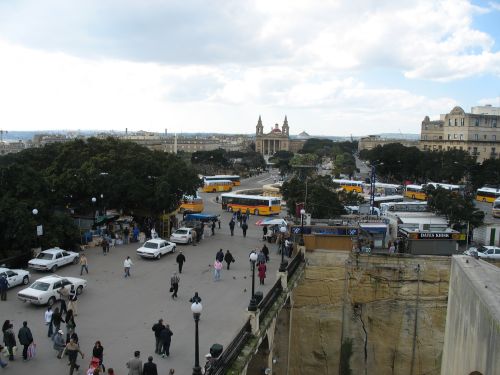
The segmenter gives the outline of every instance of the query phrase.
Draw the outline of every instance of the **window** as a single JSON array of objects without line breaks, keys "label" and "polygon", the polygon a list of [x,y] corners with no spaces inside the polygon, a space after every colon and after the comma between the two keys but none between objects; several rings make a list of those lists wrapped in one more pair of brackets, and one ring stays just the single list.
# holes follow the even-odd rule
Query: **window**
[{"label": "window", "polygon": [[454,134],[453,137],[455,139],[457,139],[457,134]]},{"label": "window", "polygon": [[484,135],[484,140],[487,140],[487,135]]},{"label": "window", "polygon": [[479,119],[476,118],[475,121],[475,125],[476,127],[479,126]]},{"label": "window", "polygon": [[447,137],[449,141],[451,138],[451,134],[448,134]]},{"label": "window", "polygon": [[449,119],[448,124],[448,126],[451,126],[451,119]]},{"label": "window", "polygon": [[464,126],[465,120],[465,118],[461,118],[460,121],[461,126]]},{"label": "window", "polygon": [[479,137],[478,138],[478,134],[474,134],[474,140],[478,141]]},{"label": "window", "polygon": [[496,141],[496,135],[492,135],[492,140],[495,141]]},{"label": "window", "polygon": [[463,134],[460,134],[460,140],[463,140],[464,139]]},{"label": "window", "polygon": [[455,117],[454,122],[454,126],[457,126],[457,120]]},{"label": "window", "polygon": [[495,119],[493,122],[492,120],[492,127],[495,128],[497,127],[497,123]]}]

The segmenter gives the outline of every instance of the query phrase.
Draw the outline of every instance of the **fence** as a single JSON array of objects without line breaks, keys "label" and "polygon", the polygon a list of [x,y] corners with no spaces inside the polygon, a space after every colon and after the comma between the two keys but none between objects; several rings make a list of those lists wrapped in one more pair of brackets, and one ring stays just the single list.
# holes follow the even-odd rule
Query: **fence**
[{"label": "fence", "polygon": [[300,251],[289,264],[287,267],[287,278],[290,279],[293,275],[299,266],[303,259],[303,255]]},{"label": "fence", "polygon": [[232,363],[238,356],[245,345],[251,336],[251,330],[250,319],[248,319],[239,332],[236,336],[226,348],[218,359],[214,363],[211,367],[207,372],[208,375],[224,375],[230,367]]},{"label": "fence", "polygon": [[278,280],[258,305],[259,311],[259,320],[262,321],[265,319],[267,314],[274,303],[278,298],[283,291],[282,287],[281,280]]}]

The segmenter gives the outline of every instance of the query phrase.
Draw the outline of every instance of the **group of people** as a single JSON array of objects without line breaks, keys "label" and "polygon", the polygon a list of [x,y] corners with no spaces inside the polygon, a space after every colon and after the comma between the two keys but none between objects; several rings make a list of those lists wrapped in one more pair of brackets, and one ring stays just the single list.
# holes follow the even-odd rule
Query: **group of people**
[{"label": "group of people", "polygon": [[214,281],[219,281],[221,278],[221,271],[223,267],[223,262],[226,262],[227,268],[228,271],[230,268],[231,263],[235,263],[235,258],[229,250],[228,249],[224,255],[223,249],[220,249],[216,254],[214,264]]}]

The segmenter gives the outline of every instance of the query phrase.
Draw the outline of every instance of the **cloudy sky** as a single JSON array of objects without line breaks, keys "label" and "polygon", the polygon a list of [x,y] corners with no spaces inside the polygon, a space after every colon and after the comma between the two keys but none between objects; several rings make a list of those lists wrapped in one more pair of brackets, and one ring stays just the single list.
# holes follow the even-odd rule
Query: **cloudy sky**
[{"label": "cloudy sky", "polygon": [[0,2],[0,130],[84,129],[148,131],[253,133],[260,114],[267,130],[287,114],[292,135],[304,131],[317,135],[362,135],[386,132],[419,133],[420,123],[425,115],[435,118],[459,104],[469,112],[471,106],[488,103],[500,106],[500,1],[434,0],[257,0],[253,1],[233,0],[12,0]]}]

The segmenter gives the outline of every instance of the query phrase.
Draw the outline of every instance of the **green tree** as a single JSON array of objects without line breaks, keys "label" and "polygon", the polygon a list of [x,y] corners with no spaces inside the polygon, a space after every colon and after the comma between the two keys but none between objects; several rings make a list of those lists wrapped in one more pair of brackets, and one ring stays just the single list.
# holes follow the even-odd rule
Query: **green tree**
[{"label": "green tree", "polygon": [[281,174],[284,175],[291,171],[290,161],[291,161],[294,156],[294,153],[289,151],[277,151],[269,160],[269,161],[275,164],[278,169],[279,169]]}]

